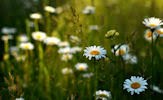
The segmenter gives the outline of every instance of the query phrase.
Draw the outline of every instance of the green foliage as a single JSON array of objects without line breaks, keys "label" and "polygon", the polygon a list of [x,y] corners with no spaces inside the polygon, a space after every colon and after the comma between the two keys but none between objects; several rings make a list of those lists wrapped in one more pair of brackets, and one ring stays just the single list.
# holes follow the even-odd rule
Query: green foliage
[{"label": "green foliage", "polygon": [[[41,0],[39,3],[32,7],[30,13],[34,13],[32,11],[38,12],[42,15],[42,19],[32,19],[28,17],[23,17],[24,22],[21,23],[26,27],[20,28],[20,25],[16,26],[18,29],[18,34],[25,32],[29,40],[34,46],[34,50],[23,50],[19,48],[18,52],[10,53],[8,47],[3,55],[3,59],[0,63],[0,85],[0,99],[5,100],[15,100],[15,98],[23,97],[26,100],[91,100],[95,99],[95,92],[98,90],[104,90],[111,91],[112,100],[162,100],[163,94],[154,91],[149,87],[153,84],[163,89],[163,67],[163,56],[162,49],[163,41],[161,37],[152,44],[144,40],[144,27],[141,23],[145,17],[150,17],[154,16],[162,18],[162,0],[87,0]],[[47,45],[41,41],[34,40],[31,33],[35,31],[44,31],[48,37],[54,37],[59,38],[62,42],[66,41],[69,43],[71,48],[77,46],[82,48],[82,51],[72,54],[73,55],[72,59],[68,59],[68,55],[64,56],[67,61],[62,60],[63,54],[59,53],[58,52],[61,47],[56,44],[52,46],[51,45]],[[128,79],[132,76],[142,76],[148,81],[148,89],[139,95],[131,95],[125,90],[123,90],[123,84],[125,79]],[[128,44],[130,48],[130,53],[135,55],[138,59],[138,63],[134,64],[125,63],[121,56],[115,56],[110,50],[117,44]],[[88,60],[83,55],[83,50],[88,47],[93,45],[98,45],[105,48],[107,52],[106,58],[99,60]],[[75,65],[82,62],[87,63],[89,67],[87,71],[80,71],[76,70]],[[83,14],[83,9],[89,5],[95,7],[95,13],[91,14]],[[57,12],[53,13],[44,11],[45,5],[55,6]],[[72,70],[72,73],[66,74],[62,72],[64,68],[68,68]],[[94,73],[89,79],[82,76],[85,74],[89,74]],[[16,43],[17,48],[21,43],[17,38]],[[16,20],[19,24],[19,18],[11,17],[12,20]],[[10,40],[8,40],[5,46],[10,47]],[[30,26],[31,22],[33,22],[34,26]],[[17,12],[14,8],[12,12]]]}]

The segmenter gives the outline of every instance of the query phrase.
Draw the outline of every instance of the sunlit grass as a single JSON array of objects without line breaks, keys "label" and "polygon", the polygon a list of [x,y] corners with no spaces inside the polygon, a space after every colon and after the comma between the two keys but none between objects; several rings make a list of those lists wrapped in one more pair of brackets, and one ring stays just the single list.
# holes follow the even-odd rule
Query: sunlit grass
[{"label": "sunlit grass", "polygon": [[[119,0],[72,0],[65,2],[63,1],[60,5],[59,0],[51,2],[56,3],[54,8],[51,4],[49,0],[44,0],[42,5],[39,5],[40,8],[28,15],[28,18],[24,18],[26,29],[24,30],[25,34],[18,31],[13,33],[17,33],[21,35],[14,35],[10,28],[6,31],[2,31],[3,37],[2,39],[4,44],[3,60],[0,63],[0,68],[2,75],[0,89],[0,99],[5,100],[12,100],[20,98],[19,100],[25,99],[26,100],[112,100],[155,100],[153,99],[161,100],[163,93],[163,78],[161,77],[163,74],[163,67],[162,45],[163,45],[160,27],[158,27],[160,23],[147,23],[142,23],[145,18],[153,17],[154,16],[162,21],[161,0],[156,1],[152,0],[125,0],[127,1]],[[10,44],[13,38],[15,41],[15,49],[11,49],[11,44]]]}]

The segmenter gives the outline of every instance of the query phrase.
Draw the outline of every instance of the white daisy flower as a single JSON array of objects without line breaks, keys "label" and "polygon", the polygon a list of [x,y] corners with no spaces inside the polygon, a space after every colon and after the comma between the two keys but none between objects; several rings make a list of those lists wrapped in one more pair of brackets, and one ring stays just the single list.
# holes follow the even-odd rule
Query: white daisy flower
[{"label": "white daisy flower", "polygon": [[64,75],[72,74],[73,72],[74,71],[70,68],[66,68],[68,67],[64,68],[63,68],[61,72],[62,72],[63,76]]},{"label": "white daisy flower", "polygon": [[85,63],[77,63],[75,66],[76,70],[81,71],[86,71],[88,69],[88,65]]},{"label": "white daisy flower", "polygon": [[127,61],[126,62],[126,63],[135,64],[138,62],[137,59],[137,57],[128,53],[129,54],[126,54],[122,56],[123,60]]},{"label": "white daisy flower", "polygon": [[70,41],[74,43],[79,43],[81,40],[80,41],[79,37],[72,35],[70,37]]},{"label": "white daisy flower", "polygon": [[157,28],[155,31],[155,33],[161,37],[163,37],[163,28]]},{"label": "white daisy flower", "polygon": [[74,54],[78,52],[81,52],[83,50],[81,49],[83,48],[76,46],[71,48],[71,52]]},{"label": "white daisy flower", "polygon": [[19,47],[24,50],[33,50],[34,49],[34,45],[32,43],[28,42],[26,43],[21,43]]},{"label": "white daisy flower", "polygon": [[11,46],[9,49],[9,50],[11,54],[12,55],[17,54],[19,50],[20,49],[16,46]]},{"label": "white daisy flower", "polygon": [[45,6],[44,9],[46,11],[50,13],[55,13],[56,11],[57,10],[53,7],[49,6]]},{"label": "white daisy flower", "polygon": [[94,31],[100,30],[99,29],[98,25],[90,25],[89,28],[89,30]]},{"label": "white daisy flower", "polygon": [[146,79],[145,81],[143,77],[135,76],[131,76],[131,78],[130,79],[126,79],[124,82],[123,87],[125,88],[122,88],[127,90],[127,91],[131,93],[132,96],[134,93],[141,94],[139,93],[145,91],[146,88],[147,90],[147,86],[145,85],[149,85],[148,84]]},{"label": "white daisy flower", "polygon": [[16,31],[16,28],[8,27],[3,27],[1,30],[2,33],[5,34],[12,34],[16,33],[17,29]]},{"label": "white daisy flower", "polygon": [[58,14],[62,13],[64,9],[61,7],[57,7],[56,10],[57,15]]},{"label": "white daisy flower", "polygon": [[111,52],[115,54],[117,56],[122,56],[128,53],[129,51],[129,46],[126,44],[121,44],[123,45],[119,44],[117,45],[115,45],[111,50]]},{"label": "white daisy flower", "polygon": [[39,31],[34,32],[32,34],[32,38],[35,40],[39,41],[43,41],[46,37],[46,33]]},{"label": "white daisy flower", "polygon": [[61,57],[62,62],[63,61],[67,61],[66,62],[72,59],[73,57],[73,55],[71,54],[63,54]]},{"label": "white daisy flower", "polygon": [[145,18],[143,22],[142,23],[146,26],[152,29],[156,28],[162,25],[163,25],[162,19],[161,21],[159,18],[152,17],[150,18]]},{"label": "white daisy flower", "polygon": [[66,47],[70,46],[69,42],[65,41],[61,41],[63,42],[59,42],[58,46],[61,47]]},{"label": "white daisy flower", "polygon": [[13,35],[4,35],[0,38],[4,41],[12,40],[13,39]]},{"label": "white daisy flower", "polygon": [[44,39],[44,43],[47,45],[58,45],[56,44],[60,43],[61,40],[59,38],[55,37],[47,37]]},{"label": "white daisy flower", "polygon": [[98,60],[102,58],[103,58],[107,57],[105,56],[106,54],[106,50],[100,46],[89,46],[91,47],[86,47],[86,50],[85,48],[83,56],[87,56],[85,57],[88,58],[90,61],[92,58],[96,58],[94,59]]},{"label": "white daisy flower", "polygon": [[21,98],[17,98],[14,100],[24,100],[24,98],[20,97]]},{"label": "white daisy flower", "polygon": [[31,19],[41,19],[42,17],[42,15],[38,13],[32,13],[30,16]]},{"label": "white daisy flower", "polygon": [[59,54],[71,54],[72,52],[70,47],[63,47],[65,48],[60,48],[58,51]]},{"label": "white daisy flower", "polygon": [[83,11],[83,14],[94,14],[95,12],[95,7],[91,6],[86,6]]},{"label": "white daisy flower", "polygon": [[152,34],[153,36],[153,40],[156,40],[157,36],[157,34],[153,33],[152,32],[150,29],[147,29],[145,32],[144,37],[147,41],[151,42],[152,40]]},{"label": "white daisy flower", "polygon": [[23,34],[22,34],[18,36],[18,41],[23,42],[27,42],[28,40],[28,39],[27,35]]},{"label": "white daisy flower", "polygon": [[96,91],[95,97],[96,95],[96,100],[100,100],[98,99],[103,100],[111,100],[112,96],[111,97],[111,92],[109,91],[103,90],[100,90]]},{"label": "white daisy flower", "polygon": [[86,73],[82,75],[84,78],[89,78],[93,76],[95,74],[91,73]]}]

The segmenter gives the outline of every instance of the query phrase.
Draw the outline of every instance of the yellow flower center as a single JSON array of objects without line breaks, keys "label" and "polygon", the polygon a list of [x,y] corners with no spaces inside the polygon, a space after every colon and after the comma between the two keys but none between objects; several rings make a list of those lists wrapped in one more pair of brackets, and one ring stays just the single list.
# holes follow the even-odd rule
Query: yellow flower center
[{"label": "yellow flower center", "polygon": [[95,50],[94,50],[89,53],[92,55],[99,55],[101,53],[99,51]]},{"label": "yellow flower center", "polygon": [[81,66],[79,66],[79,70],[83,71],[84,69],[85,71],[85,67]]},{"label": "yellow flower center", "polygon": [[106,94],[102,93],[101,95],[100,93],[100,97],[107,97]]},{"label": "yellow flower center", "polygon": [[39,35],[37,35],[36,38],[40,39],[42,37]]},{"label": "yellow flower center", "polygon": [[152,37],[152,32],[150,30],[147,34],[148,39],[149,38]]},{"label": "yellow flower center", "polygon": [[27,49],[29,48],[29,45],[25,45],[24,48]]},{"label": "yellow flower center", "polygon": [[125,53],[125,51],[121,49],[119,50],[118,51],[119,56],[120,55],[124,55]]},{"label": "yellow flower center", "polygon": [[140,88],[141,84],[137,82],[135,82],[131,84],[131,88],[136,89]]},{"label": "yellow flower center", "polygon": [[159,34],[163,34],[163,32],[161,30],[157,30],[158,35]]},{"label": "yellow flower center", "polygon": [[157,24],[151,24],[148,26],[153,27],[157,26],[155,25]]}]

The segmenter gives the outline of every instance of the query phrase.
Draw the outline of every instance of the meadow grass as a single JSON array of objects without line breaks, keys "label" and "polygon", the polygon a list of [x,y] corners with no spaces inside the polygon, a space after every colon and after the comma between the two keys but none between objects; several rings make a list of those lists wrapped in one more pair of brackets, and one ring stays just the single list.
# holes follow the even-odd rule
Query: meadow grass
[{"label": "meadow grass", "polygon": [[[2,33],[8,38],[4,40],[4,48],[3,59],[0,63],[0,73],[2,77],[0,79],[0,100],[23,100],[18,98],[22,97],[26,100],[111,100],[162,100],[163,96],[163,67],[163,55],[162,51],[163,41],[161,35],[155,40],[153,39],[147,41],[144,37],[144,33],[146,29],[153,30],[143,25],[142,21],[146,18],[154,17],[163,19],[162,10],[163,5],[161,0],[85,0],[70,0],[66,1],[54,0],[55,1],[43,0],[43,4],[38,6],[37,12],[33,12],[40,14],[40,19],[38,15],[33,18],[24,19],[25,23],[26,29],[24,30],[28,39],[27,41],[22,40],[18,37],[19,35],[14,36],[16,43],[16,50],[11,50],[9,33]],[[125,90],[123,85],[125,80],[130,78],[132,76],[137,76],[142,77],[148,82],[147,89],[139,94],[130,95],[132,94]],[[86,47],[92,47],[90,46],[100,46],[98,49],[95,47],[94,52],[88,52],[93,55],[90,60],[86,58]],[[55,11],[51,13],[51,10],[44,10],[45,6],[51,5],[51,1],[55,4]],[[86,69],[82,66],[78,69],[74,66],[79,63],[85,63],[89,67]],[[96,59],[96,56],[102,52],[100,48],[107,50],[103,57]],[[128,59],[123,56],[128,53],[133,59]],[[54,40],[44,40],[48,37],[53,37]],[[84,12],[82,11],[89,6],[91,7]],[[38,32],[38,35],[34,34],[34,32]],[[152,88],[156,85],[157,89]],[[32,43],[30,45],[24,43]],[[98,90],[102,90],[97,94]],[[152,32],[152,39],[154,32]],[[103,90],[106,90],[104,94]]]}]

